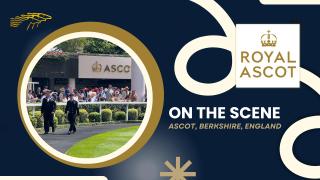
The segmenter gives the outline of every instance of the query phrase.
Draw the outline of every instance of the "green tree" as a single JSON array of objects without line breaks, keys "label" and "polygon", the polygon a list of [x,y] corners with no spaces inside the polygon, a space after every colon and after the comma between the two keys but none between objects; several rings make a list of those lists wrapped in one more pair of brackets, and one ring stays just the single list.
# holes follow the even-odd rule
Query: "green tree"
[{"label": "green tree", "polygon": [[83,52],[83,49],[87,42],[87,38],[78,38],[76,39],[72,39],[61,43],[55,47],[55,49],[60,50],[64,52],[70,52],[72,53]]},{"label": "green tree", "polygon": [[127,53],[122,49],[116,45],[110,42],[101,39],[93,38],[79,38],[75,39],[72,39],[64,42],[58,45],[53,49],[64,52],[77,53],[79,52],[82,53],[108,54],[115,54],[126,55]]},{"label": "green tree", "polygon": [[122,49],[116,45],[112,43],[101,39],[93,38],[87,38],[86,44],[85,45],[83,49],[83,52],[86,53],[106,54],[120,54],[122,55],[127,53]]}]

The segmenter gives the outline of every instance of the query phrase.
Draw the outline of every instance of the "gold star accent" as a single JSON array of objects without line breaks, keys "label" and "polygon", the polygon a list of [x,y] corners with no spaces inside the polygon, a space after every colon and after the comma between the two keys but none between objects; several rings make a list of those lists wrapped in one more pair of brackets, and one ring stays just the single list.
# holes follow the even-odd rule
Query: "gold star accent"
[{"label": "gold star accent", "polygon": [[172,171],[170,172],[160,172],[160,176],[163,177],[171,177],[170,180],[186,180],[185,176],[186,177],[196,177],[196,172],[186,172],[186,169],[189,168],[192,163],[189,159],[181,168],[181,161],[180,157],[176,157],[176,167],[175,167],[168,161],[167,160],[164,164]]}]

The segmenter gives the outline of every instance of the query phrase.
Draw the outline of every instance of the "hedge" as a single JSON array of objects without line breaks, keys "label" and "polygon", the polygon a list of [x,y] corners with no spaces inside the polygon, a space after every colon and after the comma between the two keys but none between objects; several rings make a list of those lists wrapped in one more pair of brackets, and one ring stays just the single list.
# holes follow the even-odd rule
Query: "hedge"
[{"label": "hedge", "polygon": [[138,110],[134,108],[130,108],[132,109],[128,109],[128,120],[138,120]]},{"label": "hedge", "polygon": [[81,123],[88,123],[89,121],[88,117],[89,115],[87,111],[88,110],[83,109],[79,109],[79,116],[77,117],[77,121]]},{"label": "hedge", "polygon": [[113,120],[112,119],[112,110],[110,109],[103,109],[101,112],[101,120],[104,122]]},{"label": "hedge", "polygon": [[114,115],[115,120],[125,120],[126,118],[126,113],[123,111],[118,111],[116,112],[115,113],[115,117]]},{"label": "hedge", "polygon": [[97,112],[93,112],[89,113],[89,116],[88,117],[90,122],[100,122],[100,114]]},{"label": "hedge", "polygon": [[54,127],[56,128],[58,124],[58,118],[56,117],[54,117]]},{"label": "hedge", "polygon": [[[34,127],[36,127],[37,123],[37,118],[33,117],[32,110],[27,112],[29,113],[28,114],[31,122]],[[28,108],[28,110],[29,110],[29,109]]]},{"label": "hedge", "polygon": [[59,124],[65,124],[66,120],[64,111],[60,110],[56,110],[55,113],[55,117],[57,117],[58,123]]},{"label": "hedge", "polygon": [[145,115],[145,113],[140,113],[138,117],[138,120],[143,120]]},{"label": "hedge", "polygon": [[115,108],[116,109],[112,109],[112,113],[113,111],[112,115],[112,119],[115,120],[116,120],[116,113],[119,111],[123,111],[121,109]]},{"label": "hedge", "polygon": [[35,127],[37,126],[37,119],[36,118],[32,118],[32,116],[29,116],[32,124],[34,128]]},{"label": "hedge", "polygon": [[[43,118],[41,116],[41,111],[35,111],[34,113],[34,117],[32,112],[29,112],[29,117],[33,126],[36,128],[43,128],[44,126]],[[57,126],[59,122],[58,117],[55,116],[54,119],[54,124],[55,128]]]},{"label": "hedge", "polygon": [[[77,116],[76,121],[80,123],[88,123],[92,122],[97,123],[95,122],[121,121],[126,120],[126,115],[125,108],[119,106],[115,106],[112,108],[108,108],[107,106],[103,106],[103,108],[100,116],[99,110],[97,111],[88,113],[88,110],[87,110],[83,108],[79,110],[79,116]],[[139,107],[131,106],[131,107],[128,111],[128,120],[143,120],[145,113],[144,114],[145,107]],[[32,109],[29,113],[30,120],[32,124],[35,128],[43,128],[43,119],[41,116],[41,111],[38,110],[34,111],[34,117],[32,111]],[[64,113],[63,108],[58,108],[55,113],[54,122],[55,120],[55,126],[58,125],[67,123],[67,118]],[[89,109],[91,110],[95,109],[98,107],[96,106],[93,107]]]},{"label": "hedge", "polygon": [[[34,121],[35,127],[38,128],[42,128],[43,126],[43,118],[41,118],[41,111],[35,111],[34,113],[34,117],[30,119],[34,119],[32,120],[31,121],[31,122]],[[32,111],[30,116],[31,118],[32,116]]]}]

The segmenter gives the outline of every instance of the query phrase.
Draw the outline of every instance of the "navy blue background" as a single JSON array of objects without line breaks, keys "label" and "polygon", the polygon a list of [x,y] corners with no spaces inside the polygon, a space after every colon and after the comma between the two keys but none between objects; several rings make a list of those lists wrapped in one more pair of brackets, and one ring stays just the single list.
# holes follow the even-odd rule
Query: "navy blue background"
[{"label": "navy blue background", "polygon": [[[279,144],[284,131],[297,120],[308,116],[320,114],[320,97],[311,89],[302,83],[300,89],[233,89],[219,96],[205,97],[193,94],[183,88],[176,80],[173,69],[175,57],[180,49],[192,39],[206,35],[224,35],[223,31],[214,18],[202,8],[188,0],[136,1],[99,1],[95,0],[87,1],[20,1],[12,0],[1,4],[1,58],[2,62],[0,74],[1,80],[1,128],[0,132],[1,142],[0,152],[1,156],[1,168],[0,175],[104,175],[112,180],[139,179],[167,179],[159,177],[159,172],[168,170],[162,163],[167,160],[174,162],[175,156],[180,155],[183,161],[190,159],[193,163],[189,170],[198,172],[196,179],[301,179],[286,168],[282,163],[279,153]],[[19,74],[27,56],[35,45],[48,34],[66,25],[86,21],[95,21],[109,23],[120,27],[132,33],[146,45],[154,56],[162,73],[165,89],[165,103],[162,117],[155,133],[148,143],[136,154],[127,160],[115,166],[98,169],[83,169],[71,167],[56,161],[45,154],[32,142],[22,124],[17,107],[17,85]],[[173,122],[168,115],[168,109],[173,106],[240,106],[280,106],[282,129],[278,131],[173,131],[168,130],[169,123]],[[320,76],[319,44],[320,40],[320,27],[318,23],[320,6],[264,6],[257,0],[245,0],[237,1],[219,0],[218,2],[228,13],[235,23],[301,23],[301,66]],[[231,63],[230,55],[228,51],[216,49],[207,49],[196,53],[189,62],[188,69],[193,78],[203,82],[214,82],[223,78],[229,72]],[[320,131],[315,130],[302,134],[295,143],[294,152],[298,159],[306,163],[316,165],[320,165]],[[23,28],[11,29],[9,25],[9,18],[31,11],[48,13],[53,16],[53,20],[39,25],[38,29],[27,31]]]}]

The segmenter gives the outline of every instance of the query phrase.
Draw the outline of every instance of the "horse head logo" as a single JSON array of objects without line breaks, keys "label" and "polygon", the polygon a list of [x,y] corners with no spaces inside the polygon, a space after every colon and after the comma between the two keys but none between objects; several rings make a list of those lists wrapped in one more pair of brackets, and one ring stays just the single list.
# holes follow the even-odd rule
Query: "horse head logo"
[{"label": "horse head logo", "polygon": [[28,13],[20,15],[21,16],[15,16],[14,18],[10,18],[10,27],[15,28],[19,27],[22,23],[27,22],[28,24],[26,29],[29,30],[29,28],[34,29],[35,27],[38,28],[39,24],[40,24],[47,21],[52,19],[52,16],[51,16],[47,14],[42,13],[28,12]]}]

